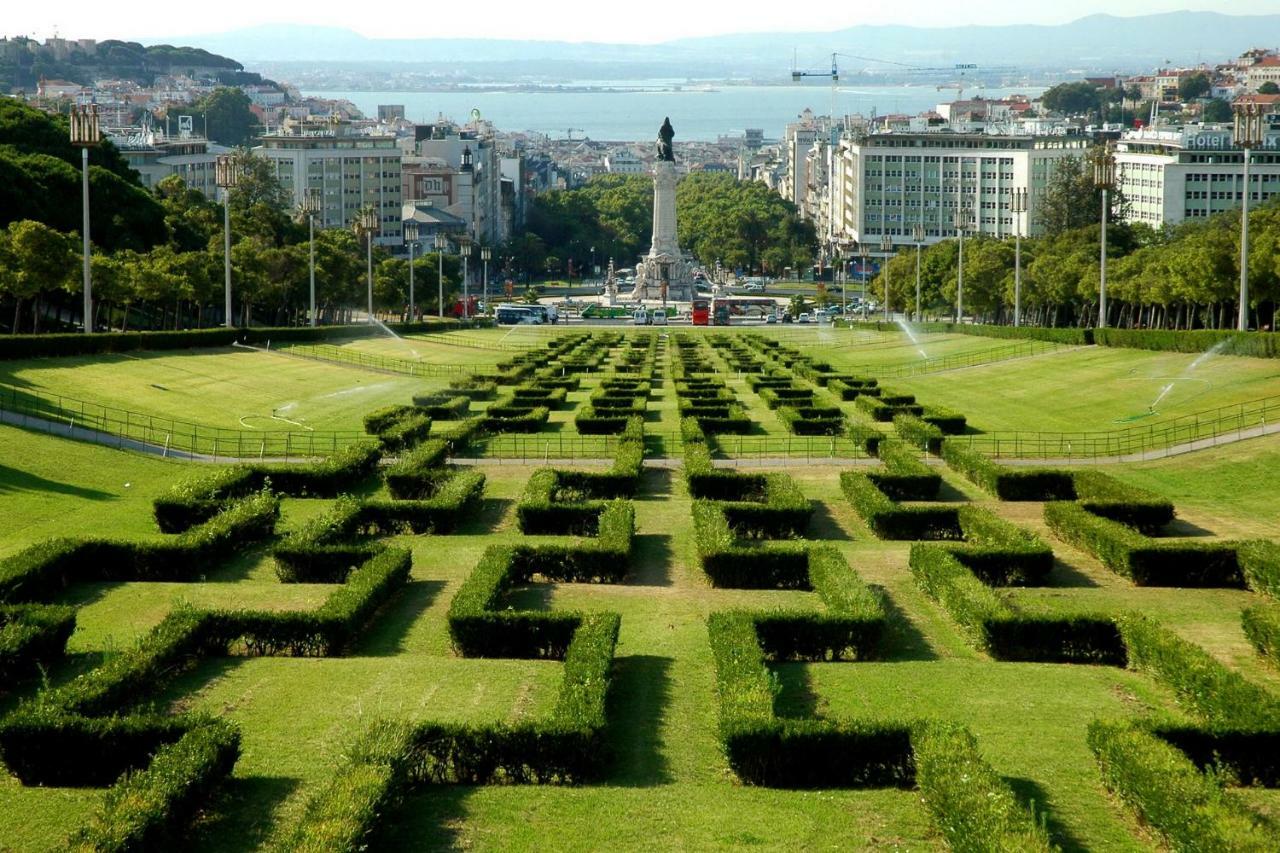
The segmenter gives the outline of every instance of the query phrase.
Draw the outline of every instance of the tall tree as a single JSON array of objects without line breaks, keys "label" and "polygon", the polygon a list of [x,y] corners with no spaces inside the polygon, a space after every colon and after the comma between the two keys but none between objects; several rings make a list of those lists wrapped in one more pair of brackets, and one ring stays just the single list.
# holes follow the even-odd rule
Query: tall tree
[{"label": "tall tree", "polygon": [[257,131],[257,120],[250,108],[251,100],[240,88],[218,87],[196,103],[194,112],[207,123],[207,132],[210,139],[229,146],[245,146],[252,140]]}]

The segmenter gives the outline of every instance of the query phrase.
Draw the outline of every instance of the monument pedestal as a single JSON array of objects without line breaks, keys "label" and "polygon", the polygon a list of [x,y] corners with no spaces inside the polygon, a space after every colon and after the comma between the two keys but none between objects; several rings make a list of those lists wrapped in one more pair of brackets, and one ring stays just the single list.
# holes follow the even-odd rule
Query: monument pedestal
[{"label": "monument pedestal", "polygon": [[659,160],[654,166],[653,238],[650,251],[637,265],[635,287],[631,295],[634,300],[663,300],[665,285],[665,301],[691,301],[695,294],[691,263],[680,250],[677,237],[676,192],[677,170],[674,161]]}]

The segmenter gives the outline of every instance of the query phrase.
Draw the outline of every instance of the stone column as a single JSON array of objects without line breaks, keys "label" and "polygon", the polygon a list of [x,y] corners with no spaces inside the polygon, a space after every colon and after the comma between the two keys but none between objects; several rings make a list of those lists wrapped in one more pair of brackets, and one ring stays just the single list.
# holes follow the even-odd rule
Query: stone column
[{"label": "stone column", "polygon": [[677,181],[676,164],[666,161],[658,161],[654,166],[654,196],[652,245],[650,256],[664,254],[679,257],[679,250],[677,236],[676,202],[676,185]]}]

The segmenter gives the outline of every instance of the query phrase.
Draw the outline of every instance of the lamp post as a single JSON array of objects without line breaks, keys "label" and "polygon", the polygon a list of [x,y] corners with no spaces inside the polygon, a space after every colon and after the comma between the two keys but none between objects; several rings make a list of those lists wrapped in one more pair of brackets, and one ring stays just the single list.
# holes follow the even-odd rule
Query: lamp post
[{"label": "lamp post", "polygon": [[409,220],[403,223],[403,235],[409,250],[409,317],[408,322],[412,323],[416,321],[415,275],[414,264],[414,255],[416,243],[419,237],[419,223],[415,220]]},{"label": "lamp post", "polygon": [[[483,291],[484,307],[485,313],[492,313],[489,306],[488,283],[488,266],[492,256],[491,249],[489,246],[482,246],[480,253],[481,259],[483,263]],[[594,246],[593,248],[593,269],[594,267]]]},{"label": "lamp post", "polygon": [[1021,270],[1020,251],[1022,228],[1022,217],[1027,213],[1027,188],[1016,188],[1012,190],[1010,209],[1014,220],[1015,232],[1015,284],[1014,327],[1020,326],[1021,314]]},{"label": "lamp post", "polygon": [[433,244],[437,254],[438,262],[438,318],[444,318],[444,310],[443,299],[444,295],[443,286],[443,254],[448,245],[448,241],[443,233],[438,233],[434,235]]},{"label": "lamp post", "polygon": [[321,209],[321,190],[316,187],[306,187],[304,192],[300,208],[300,212],[307,218],[309,233],[309,325],[313,327],[317,325],[315,268],[315,217]]},{"label": "lamp post", "polygon": [[223,190],[224,222],[224,299],[225,327],[233,328],[231,278],[231,240],[229,206],[230,191],[238,182],[239,172],[234,163],[234,155],[219,155],[215,161],[215,184]]},{"label": "lamp post", "polygon": [[462,234],[457,241],[462,262],[463,311],[463,319],[467,320],[470,316],[468,271],[468,262],[472,245],[472,241],[469,235]]},{"label": "lamp post", "polygon": [[70,115],[70,143],[81,149],[82,175],[82,226],[83,326],[86,334],[93,334],[93,317],[91,264],[89,189],[89,151],[98,145],[100,140],[97,104],[72,108]]},{"label": "lamp post", "polygon": [[1238,331],[1248,331],[1248,309],[1249,287],[1248,283],[1249,221],[1249,205],[1251,193],[1250,171],[1251,149],[1263,143],[1263,109],[1259,104],[1252,102],[1234,104],[1235,117],[1234,138],[1235,144],[1243,149],[1243,188],[1241,224],[1240,286]]},{"label": "lamp post", "polygon": [[[597,274],[595,263],[595,255],[596,249],[594,245],[590,246],[591,262],[591,267],[590,272],[593,277]],[[486,273],[486,284],[487,282],[487,271]],[[482,251],[482,257],[483,255],[483,250]]]},{"label": "lamp post", "polygon": [[953,224],[958,234],[959,243],[956,302],[956,323],[960,324],[963,320],[963,284],[964,262],[964,236],[970,225],[970,212],[966,208],[958,207],[953,214]]},{"label": "lamp post", "polygon": [[1101,199],[1100,266],[1100,279],[1098,328],[1105,328],[1107,324],[1107,225],[1109,210],[1109,194],[1116,184],[1116,160],[1108,145],[1102,154],[1095,163],[1094,176],[1095,186],[1101,190]]},{"label": "lamp post", "polygon": [[367,261],[367,305],[368,323],[372,325],[375,321],[373,310],[373,278],[372,255],[372,242],[379,225],[377,212],[371,207],[366,206],[359,211],[353,224],[354,229],[358,237],[363,237],[366,243]]},{"label": "lamp post", "polygon": [[891,236],[886,233],[882,233],[880,241],[880,248],[883,259],[883,265],[882,269],[884,301],[883,310],[883,318],[886,324],[889,320],[889,260],[893,253],[893,242]]},{"label": "lamp post", "polygon": [[925,236],[925,229],[923,224],[916,223],[913,227],[912,237],[916,245],[915,311],[914,318],[917,323],[922,321],[921,294],[921,258],[922,246]]}]

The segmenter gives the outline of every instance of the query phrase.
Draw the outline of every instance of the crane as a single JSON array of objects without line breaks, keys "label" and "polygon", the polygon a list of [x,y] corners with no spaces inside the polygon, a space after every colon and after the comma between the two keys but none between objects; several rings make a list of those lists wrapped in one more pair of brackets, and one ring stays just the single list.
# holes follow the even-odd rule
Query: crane
[{"label": "crane", "polygon": [[573,141],[574,137],[573,135],[575,132],[580,133],[585,133],[585,130],[577,128],[566,128],[566,139],[569,141]]}]

